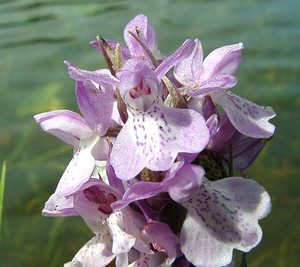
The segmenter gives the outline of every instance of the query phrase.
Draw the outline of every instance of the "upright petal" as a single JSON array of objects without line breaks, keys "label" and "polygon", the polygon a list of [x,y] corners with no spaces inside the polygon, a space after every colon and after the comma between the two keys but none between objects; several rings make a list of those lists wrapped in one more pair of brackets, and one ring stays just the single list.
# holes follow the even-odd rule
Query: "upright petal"
[{"label": "upright petal", "polygon": [[269,124],[269,119],[275,117],[275,113],[271,107],[267,107],[259,106],[255,104],[228,91],[223,91],[211,95],[213,101],[222,106],[226,113],[230,121],[239,132],[247,136],[255,138],[268,138],[272,136],[276,127],[270,123]]},{"label": "upright petal", "polygon": [[147,54],[141,46],[129,32],[137,33],[138,35],[153,54],[158,54],[157,47],[157,37],[155,32],[151,25],[148,22],[148,18],[143,14],[139,14],[129,22],[126,26],[124,30],[124,38],[127,45],[131,54],[137,57],[143,57],[148,58]]},{"label": "upright petal", "polygon": [[55,136],[64,142],[71,145],[76,147],[79,145],[79,141],[86,138],[90,137],[93,133],[91,129],[82,117],[78,114],[74,112],[67,110],[57,110],[53,111],[42,113],[35,115],[34,118],[39,124],[43,130]]},{"label": "upright petal", "polygon": [[87,81],[83,82],[84,81],[76,81],[76,95],[78,106],[80,110],[90,127],[101,136],[105,134],[108,128],[111,119],[113,108],[113,102],[111,98],[100,90],[95,87],[91,82]]},{"label": "upright petal", "polygon": [[226,74],[235,75],[242,61],[242,56],[241,51],[243,48],[243,43],[236,43],[238,44],[229,45],[218,48],[214,50],[204,59],[203,63],[203,67],[204,71],[203,73],[202,80],[206,80],[214,76],[221,74]]},{"label": "upright petal", "polygon": [[195,265],[206,267],[223,266],[230,263],[232,258],[232,251],[234,248],[247,252],[257,245],[260,241],[262,236],[262,231],[258,224],[258,220],[264,217],[270,212],[271,204],[269,194],[258,184],[252,180],[239,177],[230,177],[214,182],[210,182],[205,179],[199,189],[194,191],[189,200],[182,204],[187,208],[188,212],[181,231],[180,239],[182,251],[187,259]]},{"label": "upright petal", "polygon": [[[183,62],[187,64],[191,63],[190,62],[186,62],[184,61],[189,60],[185,58],[190,54],[192,50],[195,46],[195,42],[193,40],[189,39],[188,39],[172,54],[167,58],[163,60],[155,70],[158,80],[161,80],[163,76],[167,74],[168,71],[173,67],[179,63],[180,66],[179,62]],[[179,70],[176,74],[180,75],[184,75],[191,72],[190,71],[192,70],[185,65],[186,68],[183,69],[183,68]],[[185,81],[182,81],[179,77],[175,75],[175,76],[179,81],[183,83]],[[174,71],[174,75],[176,70],[177,66]],[[202,64],[202,59],[201,62]]]},{"label": "upright petal", "polygon": [[203,52],[202,46],[200,41],[197,38],[194,42],[194,47],[192,52],[182,60],[178,63],[174,69],[174,75],[177,80],[184,85],[199,81],[202,70]]}]

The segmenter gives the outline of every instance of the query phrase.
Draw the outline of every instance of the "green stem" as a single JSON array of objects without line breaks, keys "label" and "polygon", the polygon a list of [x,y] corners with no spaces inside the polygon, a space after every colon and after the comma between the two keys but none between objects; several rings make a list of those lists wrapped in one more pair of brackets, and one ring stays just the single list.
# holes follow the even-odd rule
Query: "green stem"
[{"label": "green stem", "polygon": [[247,253],[245,252],[243,252],[242,255],[240,266],[241,267],[247,267],[247,262],[246,257]]}]

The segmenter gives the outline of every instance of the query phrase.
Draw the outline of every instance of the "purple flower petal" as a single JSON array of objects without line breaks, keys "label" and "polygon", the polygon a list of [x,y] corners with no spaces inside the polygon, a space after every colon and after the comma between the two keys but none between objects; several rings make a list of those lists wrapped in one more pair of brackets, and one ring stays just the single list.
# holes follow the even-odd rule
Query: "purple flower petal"
[{"label": "purple flower petal", "polygon": [[42,113],[35,115],[34,118],[40,125],[43,130],[55,136],[64,142],[73,146],[78,147],[80,139],[89,138],[93,133],[90,128],[82,117],[76,113],[68,110],[56,110],[53,111]]},{"label": "purple flower petal", "polygon": [[191,164],[186,164],[175,174],[173,178],[172,176],[171,179],[167,176],[166,180],[163,182],[167,184],[167,189],[170,196],[173,200],[179,203],[181,203],[185,201],[190,195],[192,191],[193,191],[201,185],[203,178],[205,172],[203,168],[199,166]]},{"label": "purple flower petal", "polygon": [[47,202],[46,201],[45,206],[41,213],[45,216],[56,217],[74,216],[78,215],[74,208],[73,201],[73,197],[69,196],[70,197],[60,196],[55,193],[51,195]]},{"label": "purple flower petal", "polygon": [[80,249],[75,256],[72,261],[74,265],[70,266],[77,266],[76,263],[82,264],[78,266],[86,267],[84,266],[90,266],[101,267],[106,266],[115,258],[115,254],[112,253],[112,239],[110,234],[107,229],[107,227],[103,226],[103,231],[95,236]]},{"label": "purple flower petal", "polygon": [[147,223],[146,223],[142,232],[142,238],[148,242],[151,243],[155,251],[162,252],[166,253],[167,258],[166,261],[167,264],[172,264],[176,258],[177,254],[179,250],[179,242],[177,236],[175,235],[167,224],[155,221],[151,221]]},{"label": "purple flower petal", "polygon": [[117,177],[127,180],[135,176],[145,167],[155,171],[161,171],[169,169],[174,161],[178,153],[183,152],[193,153],[200,152],[207,144],[209,137],[209,132],[205,124],[203,117],[198,113],[192,110],[171,108],[167,108],[162,105],[154,105],[146,112],[130,113],[127,121],[118,136],[112,150],[111,159],[111,163],[115,170]]},{"label": "purple flower petal", "polygon": [[[155,72],[159,81],[162,77],[173,67],[180,62],[184,60],[184,59],[192,50],[195,45],[195,42],[192,40],[188,39],[172,54],[167,58],[160,63],[160,65],[156,68]],[[201,62],[202,64],[202,59]]]},{"label": "purple flower petal", "polygon": [[174,75],[178,81],[182,83],[182,84],[186,84],[193,83],[199,81],[202,70],[203,52],[202,46],[200,41],[197,38],[196,40],[192,42],[194,43],[193,47],[193,51],[187,56],[184,59],[180,60],[174,69]]},{"label": "purple flower petal", "polygon": [[[260,152],[264,147],[268,140],[264,139],[258,139],[245,136],[240,133],[236,131],[236,132],[232,137],[230,141],[231,142],[232,154],[233,168],[238,170],[241,171],[245,171],[251,164],[255,159]],[[224,157],[225,158],[229,159],[230,155],[229,148],[227,145],[227,147],[223,147],[223,148],[220,152]]]},{"label": "purple flower petal", "polygon": [[206,94],[209,94],[218,91],[220,91],[220,89],[228,89],[233,87],[237,84],[237,80],[234,76],[226,74],[218,74],[220,75],[216,75],[209,79],[204,81],[200,82],[200,88],[192,89],[188,91],[188,95],[193,96],[198,96]]},{"label": "purple flower petal", "polygon": [[111,203],[115,202],[120,196],[118,192],[113,188],[105,184],[97,179],[91,179],[83,185],[79,190],[72,195],[74,199],[74,208],[81,217],[88,221],[99,222],[103,220],[108,218],[112,212]]},{"label": "purple flower petal", "polygon": [[276,127],[267,121],[272,118],[276,115],[271,107],[267,107],[259,106],[228,91],[219,92],[212,95],[212,100],[222,106],[231,122],[238,131],[247,136],[255,138],[268,138],[272,136]]},{"label": "purple flower petal", "polygon": [[127,45],[129,49],[130,53],[136,57],[142,57],[146,58],[150,63],[151,61],[148,55],[145,51],[141,46],[129,32],[129,31],[136,34],[137,30],[138,31],[138,35],[142,40],[144,43],[153,54],[158,54],[157,47],[157,37],[155,32],[152,27],[148,22],[148,21],[147,17],[143,14],[139,14],[129,22],[126,26],[124,30],[124,38]]},{"label": "purple flower petal", "polygon": [[95,142],[98,140],[98,137],[95,138],[97,139],[87,140],[81,143],[80,146],[75,153],[73,157],[62,176],[58,184],[56,191],[57,195],[66,196],[71,194],[80,188],[90,177],[93,171],[95,164],[95,159],[92,157],[91,152]]},{"label": "purple flower petal", "polygon": [[228,149],[229,147],[229,140],[231,140],[233,135],[237,132],[237,131],[231,123],[226,114],[226,113],[223,112],[220,116],[219,122],[217,130],[214,134],[211,135],[211,138],[209,144],[207,145],[207,149],[213,150],[215,151],[219,151],[225,147]]},{"label": "purple flower petal", "polygon": [[87,81],[83,82],[78,80],[76,83],[76,95],[78,106],[83,116],[94,132],[97,132],[102,137],[106,132],[112,115],[113,107],[113,102],[111,98],[100,90],[95,87],[92,83]]},{"label": "purple flower petal", "polygon": [[177,64],[174,69],[174,75],[179,82],[191,89],[187,93],[192,96],[207,94],[212,93],[221,89],[228,89],[236,85],[237,81],[235,77],[234,77],[241,62],[242,55],[241,54],[241,50],[243,47],[242,43],[222,47],[213,51],[203,60],[203,53],[200,41],[196,39],[194,49],[191,53]]},{"label": "purple flower petal", "polygon": [[130,267],[166,267],[165,260],[162,254],[160,253],[148,254],[144,253],[140,253],[140,257],[135,261],[127,266]]},{"label": "purple flower petal", "polygon": [[124,101],[129,107],[140,110],[145,111],[151,107],[156,99],[158,91],[158,81],[156,76],[154,72],[141,60],[132,59],[127,61],[120,72],[117,73],[117,76],[120,80],[120,93]]},{"label": "purple flower petal", "polygon": [[109,86],[109,85],[113,86],[117,86],[119,85],[119,81],[112,75],[108,69],[104,69],[93,71],[87,71],[79,68],[74,64],[68,61],[64,61],[68,68],[69,74],[72,79],[76,81],[91,81],[99,85],[105,86]]},{"label": "purple flower petal", "polygon": [[129,187],[126,191],[122,199],[122,200],[117,201],[114,203],[112,203],[112,208],[115,210],[121,209],[133,202],[139,200],[146,199],[156,195],[162,192],[166,191],[167,188],[166,185],[158,182],[137,182]]},{"label": "purple flower petal", "polygon": [[258,220],[264,217],[270,212],[271,206],[270,198],[267,192],[258,184],[252,180],[239,177],[230,177],[214,182],[210,182],[205,179],[199,189],[194,191],[189,200],[182,204],[187,208],[188,212],[181,231],[180,240],[182,252],[190,262],[197,266],[209,267],[212,266],[223,266],[230,263],[232,256],[232,251],[234,248],[247,252],[257,245],[260,241],[262,236],[262,231],[258,224]]},{"label": "purple flower petal", "polygon": [[218,48],[214,50],[204,59],[203,64],[203,68],[204,70],[202,80],[210,79],[212,77],[221,74],[226,74],[235,75],[242,61],[242,56],[241,51],[243,48],[243,43],[236,43],[238,44],[229,45]]},{"label": "purple flower petal", "polygon": [[126,230],[126,220],[130,219],[129,218],[125,218],[124,214],[120,211],[119,211],[112,213],[106,221],[112,236],[113,242],[112,251],[114,254],[118,254],[122,253],[127,252],[134,246],[136,239],[133,235],[129,234]]}]

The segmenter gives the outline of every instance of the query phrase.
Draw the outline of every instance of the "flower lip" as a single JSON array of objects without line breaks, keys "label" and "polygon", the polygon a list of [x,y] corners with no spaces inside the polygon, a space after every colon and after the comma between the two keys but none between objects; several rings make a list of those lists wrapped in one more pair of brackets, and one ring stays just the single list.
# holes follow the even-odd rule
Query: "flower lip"
[{"label": "flower lip", "polygon": [[110,208],[111,203],[115,202],[117,199],[112,193],[101,190],[95,185],[91,186],[91,187],[84,189],[83,193],[86,199],[87,199],[92,202],[96,203],[99,205],[98,210],[106,214],[111,214],[112,212],[111,206]]}]

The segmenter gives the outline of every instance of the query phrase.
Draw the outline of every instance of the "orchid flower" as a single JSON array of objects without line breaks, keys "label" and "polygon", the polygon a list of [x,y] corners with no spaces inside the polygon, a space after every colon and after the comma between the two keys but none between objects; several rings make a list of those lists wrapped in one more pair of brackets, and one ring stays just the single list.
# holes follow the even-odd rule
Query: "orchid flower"
[{"label": "orchid flower", "polygon": [[120,92],[122,97],[128,108],[128,119],[118,136],[112,150],[111,159],[111,163],[115,170],[118,178],[126,180],[132,179],[145,167],[151,170],[158,171],[166,170],[170,168],[176,157],[179,152],[187,152],[191,153],[200,152],[208,142],[209,134],[203,118],[200,114],[194,111],[186,109],[168,108],[164,106],[159,95],[159,83],[154,72],[142,61],[134,60],[129,60],[118,74],[120,81]]},{"label": "orchid flower", "polygon": [[242,59],[243,43],[224,46],[214,50],[204,60],[201,41],[188,39],[173,53],[167,57],[162,56],[158,48],[156,33],[143,13],[130,20],[124,30],[125,46],[115,41],[98,37],[89,44],[103,55],[108,68],[91,71],[82,69],[65,60],[70,77],[76,82],[75,94],[81,115],[69,110],[57,110],[34,115],[35,119],[44,131],[48,132],[74,148],[74,155],[62,176],[55,191],[46,202],[42,213],[46,216],[80,216],[95,235],[85,244],[65,267],[103,267],[113,265],[117,267],[187,267],[191,265],[205,267],[230,267],[234,265],[232,254],[234,249],[248,252],[260,242],[263,233],[257,221],[268,215],[271,209],[270,197],[263,187],[253,180],[232,176],[232,168],[243,171],[251,164],[273,133],[275,126],[268,121],[276,115],[271,107],[261,107],[228,91],[237,83],[236,74]]},{"label": "orchid flower", "polygon": [[187,87],[192,89],[187,91],[187,94],[194,97],[199,96],[210,95],[214,102],[222,106],[231,122],[238,131],[247,136],[255,138],[268,138],[273,135],[275,127],[267,121],[275,116],[275,114],[272,108],[259,106],[227,90],[232,87],[237,83],[235,76],[242,59],[241,50],[244,44],[240,43],[226,46],[213,50],[203,61],[203,53],[200,41],[196,39],[193,52],[187,57],[175,66],[174,74],[178,81]]},{"label": "orchid flower", "polygon": [[62,176],[58,184],[56,191],[57,197],[69,195],[74,192],[84,183],[89,179],[94,168],[96,159],[106,159],[108,151],[108,147],[104,138],[102,138],[106,133],[111,117],[113,104],[110,97],[95,87],[92,83],[86,81],[84,82],[76,82],[76,95],[78,105],[83,117],[76,113],[68,110],[60,110],[47,112],[35,115],[34,118],[40,125],[43,130],[57,137],[66,143],[74,146],[74,154],[72,159]]},{"label": "orchid flower", "polygon": [[[120,193],[112,187],[103,183],[98,179],[90,179],[75,193],[69,196],[73,198],[73,207],[95,234],[95,236],[83,247],[79,251],[73,258],[71,266],[75,266],[80,263],[83,266],[105,266],[114,259],[116,260],[116,266],[133,266],[142,260],[148,260],[162,263],[170,264],[175,260],[177,247],[180,245],[177,236],[173,234],[168,225],[158,222],[146,222],[140,215],[127,206],[121,211],[113,211],[110,205],[121,197]],[[129,255],[133,249],[141,255],[133,262],[129,264]],[[158,253],[153,252],[151,247],[153,247]]]}]

